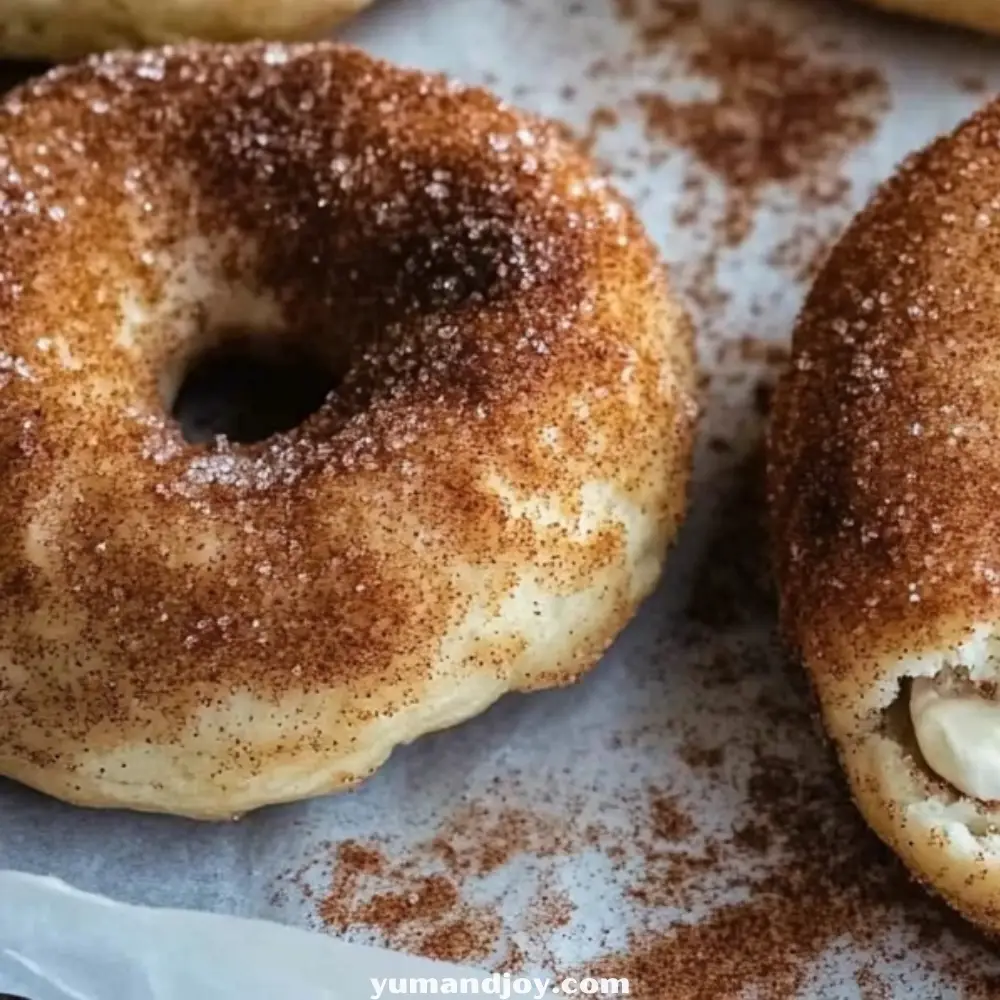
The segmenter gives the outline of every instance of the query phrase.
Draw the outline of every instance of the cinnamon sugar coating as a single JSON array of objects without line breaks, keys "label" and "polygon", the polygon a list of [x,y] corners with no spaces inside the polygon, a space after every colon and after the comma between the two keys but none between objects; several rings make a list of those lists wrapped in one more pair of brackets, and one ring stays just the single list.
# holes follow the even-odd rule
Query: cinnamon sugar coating
[{"label": "cinnamon sugar coating", "polygon": [[1000,288],[993,266],[1000,258],[1000,103],[995,102],[905,163],[854,222],[831,256],[814,286],[796,328],[791,368],[776,394],[770,457],[771,503],[783,627],[813,677],[825,718],[866,818],[918,875],[979,924],[1000,931],[1000,855],[995,804],[967,800],[931,774],[919,757],[905,705],[910,678],[954,669],[995,685],[1000,615],[1000,537],[997,515],[1000,492]]},{"label": "cinnamon sugar coating", "polygon": [[[216,817],[347,786],[370,774],[397,744],[475,714],[506,691],[566,683],[592,665],[653,585],[683,512],[694,416],[689,329],[635,215],[554,125],[506,107],[484,91],[384,64],[344,46],[185,46],[105,57],[56,71],[11,93],[0,107],[0,466],[6,530],[0,537],[0,771],[72,801]],[[298,428],[251,445],[188,445],[168,412],[186,366],[231,328],[310,349],[337,377],[327,402]]]}]

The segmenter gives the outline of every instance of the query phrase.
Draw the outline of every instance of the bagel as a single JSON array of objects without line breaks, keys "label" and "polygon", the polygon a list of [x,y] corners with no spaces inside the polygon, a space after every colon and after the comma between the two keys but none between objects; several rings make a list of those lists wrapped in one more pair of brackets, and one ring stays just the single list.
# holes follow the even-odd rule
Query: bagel
[{"label": "bagel", "polygon": [[116,48],[137,48],[195,39],[222,42],[238,42],[261,39],[290,41],[320,37],[368,4],[367,0],[182,0],[3,0],[0,22],[0,56],[53,61],[76,59],[88,54]]},{"label": "bagel", "polygon": [[[508,108],[484,91],[386,64],[345,46],[254,44],[111,54],[57,70],[12,92],[0,106],[0,505],[0,773],[72,802],[219,818],[352,785],[373,772],[395,746],[473,716],[506,692],[566,684],[591,667],[654,586],[685,505],[695,412],[690,329],[636,216],[557,125]],[[272,436],[220,434],[190,386],[210,367],[238,368],[241,351],[307,362],[315,411]]]},{"label": "bagel", "polygon": [[923,0],[864,0],[868,4],[892,13],[909,15],[915,17],[953,25],[995,35],[1000,34],[1000,0]]},{"label": "bagel", "polygon": [[827,729],[837,747],[856,800],[867,821],[919,878],[970,919],[993,933],[1000,931],[1000,709],[996,694],[1000,671],[1000,507],[1000,336],[1000,287],[992,276],[1000,261],[1000,204],[995,179],[1000,168],[1000,103],[993,103],[904,164],[849,227],[810,291],[795,331],[790,369],[776,391],[769,455],[771,513],[783,629],[811,675]]}]

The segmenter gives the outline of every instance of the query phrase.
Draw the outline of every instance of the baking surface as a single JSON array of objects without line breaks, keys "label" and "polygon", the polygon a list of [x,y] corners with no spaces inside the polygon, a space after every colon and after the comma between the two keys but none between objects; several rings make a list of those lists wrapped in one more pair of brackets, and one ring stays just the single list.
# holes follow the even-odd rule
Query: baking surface
[{"label": "baking surface", "polygon": [[810,273],[830,240],[901,157],[962,117],[1000,85],[1000,43],[885,17],[830,0],[759,3],[664,0],[387,0],[353,24],[345,36],[378,54],[488,85],[518,104],[564,119],[588,142],[638,208],[671,265],[698,329],[707,404],[690,519],[660,590],[594,673],[573,689],[507,698],[478,720],[403,749],[364,788],[345,796],[263,811],[232,825],[210,826],[158,817],[80,811],[0,782],[0,867],[57,875],[78,887],[138,903],[191,907],[288,922],[363,942],[501,970],[577,970],[631,978],[634,996],[680,1000],[757,996],[772,998],[988,997],[1000,994],[1000,956],[909,881],[857,818],[814,720],[805,684],[777,647],[760,517],[760,437],[769,391]]}]

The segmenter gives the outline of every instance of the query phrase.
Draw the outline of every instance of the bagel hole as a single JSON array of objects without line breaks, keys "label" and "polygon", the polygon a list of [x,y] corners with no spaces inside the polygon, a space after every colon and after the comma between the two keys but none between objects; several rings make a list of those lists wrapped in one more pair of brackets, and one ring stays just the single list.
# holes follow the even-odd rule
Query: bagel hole
[{"label": "bagel hole", "polygon": [[170,408],[171,415],[179,425],[184,439],[191,444],[207,443],[221,436],[235,443],[253,443],[296,428],[320,408],[341,377],[319,353],[298,341],[289,342],[258,336],[230,336],[221,339],[192,358],[187,364]]}]

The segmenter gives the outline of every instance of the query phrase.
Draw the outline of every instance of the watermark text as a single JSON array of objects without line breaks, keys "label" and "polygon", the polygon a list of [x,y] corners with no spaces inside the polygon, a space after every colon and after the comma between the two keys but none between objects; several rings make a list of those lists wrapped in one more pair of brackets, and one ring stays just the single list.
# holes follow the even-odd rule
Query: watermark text
[{"label": "watermark text", "polygon": [[558,980],[541,977],[516,976],[506,972],[480,977],[399,977],[371,978],[371,1000],[385,1000],[390,997],[412,997],[446,995],[458,996],[475,995],[493,997],[503,1000],[520,997],[542,1000],[547,997],[560,996],[584,997],[626,996],[631,993],[628,979],[596,977],[566,978]]}]

